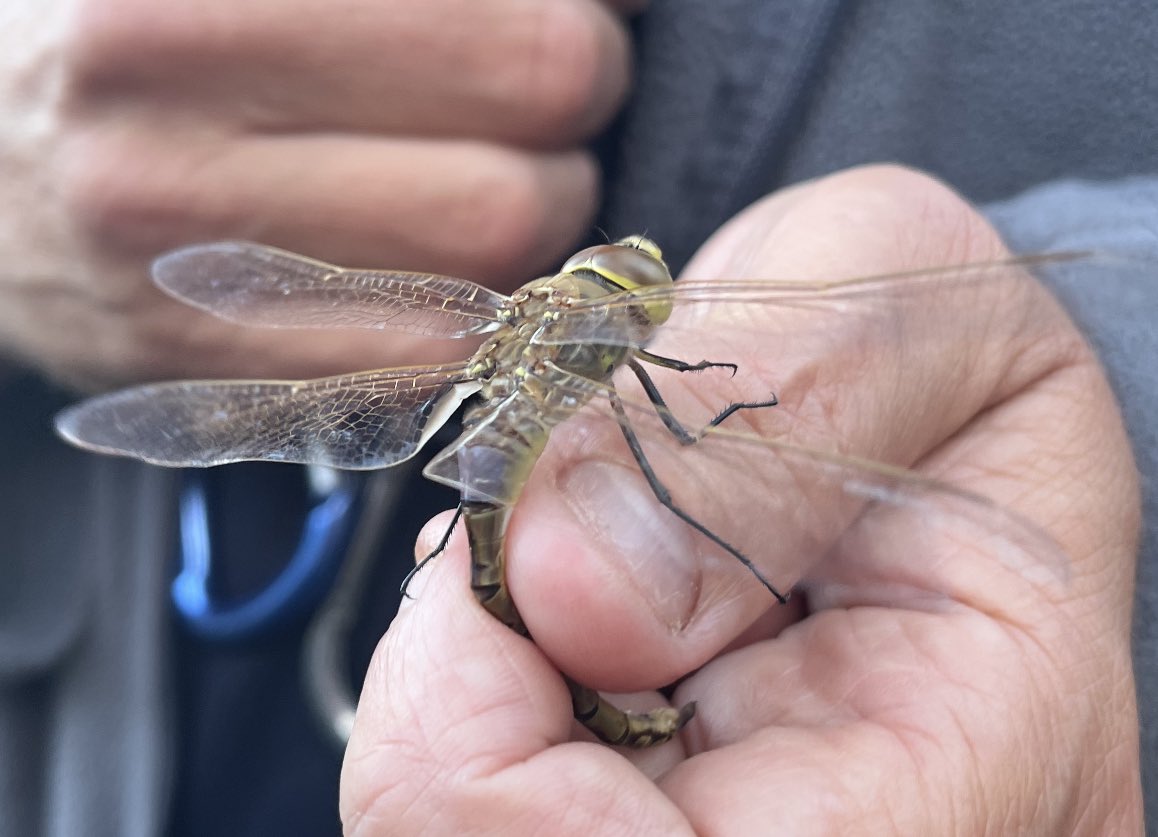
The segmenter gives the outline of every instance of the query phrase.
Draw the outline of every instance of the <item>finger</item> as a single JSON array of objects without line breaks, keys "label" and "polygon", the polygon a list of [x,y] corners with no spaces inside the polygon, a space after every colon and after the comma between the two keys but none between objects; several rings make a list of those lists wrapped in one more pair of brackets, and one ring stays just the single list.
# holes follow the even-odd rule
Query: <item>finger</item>
[{"label": "finger", "polygon": [[483,3],[442,0],[382,3],[352,0],[340,4],[303,0],[290,4],[268,0],[240,5],[219,0],[161,14],[148,0],[118,0],[112,3],[89,3],[75,26],[75,91],[80,100],[125,102],[127,97],[160,97],[168,105],[194,106],[209,116],[271,131],[349,131],[481,138],[551,148],[573,144],[595,131],[610,118],[626,91],[629,64],[627,39],[622,26],[607,9],[591,0],[499,0]]},{"label": "finger", "polygon": [[964,712],[958,707],[936,706],[941,716],[957,714],[958,728],[970,725],[963,735],[941,725],[931,731],[926,724],[934,713],[907,700],[896,707],[913,715],[891,729],[849,717],[807,728],[777,723],[732,745],[705,752],[681,764],[661,780],[661,787],[678,803],[698,833],[760,833],[760,826],[774,821],[786,834],[939,833],[945,829],[946,810],[953,810],[954,833],[975,834],[1013,830],[1023,833],[1081,833],[1075,819],[1093,815],[1108,833],[1139,833],[1141,804],[1137,784],[1137,758],[1129,738],[1114,732],[1109,737],[1128,752],[1082,797],[1094,800],[1076,814],[1071,793],[1065,805],[1042,805],[1064,780],[1059,774],[1074,774],[1073,766],[1085,763],[1073,745],[1096,743],[1064,733],[1065,747],[1050,747],[1040,732],[1041,718],[1025,712],[1003,716],[1004,704],[991,704],[986,711]]},{"label": "finger", "polygon": [[350,266],[415,269],[501,283],[508,289],[534,271],[555,263],[585,227],[595,204],[598,174],[590,157],[580,152],[531,154],[480,143],[448,141],[439,143],[330,136],[265,138],[189,137],[177,148],[165,127],[145,130],[133,123],[91,130],[71,144],[64,187],[79,223],[103,245],[150,257],[171,246],[217,237],[249,238]]},{"label": "finger", "polygon": [[[33,322],[59,322],[50,362],[90,386],[162,377],[311,377],[369,368],[436,362],[463,357],[470,349],[459,342],[345,331],[303,333],[233,326],[176,303],[151,286],[147,265],[159,252],[194,241],[227,238],[256,239],[343,265],[411,269],[460,275],[510,290],[537,271],[553,269],[582,229],[595,203],[596,173],[590,158],[581,153],[532,155],[474,143],[427,143],[328,137],[241,140],[194,134],[177,144],[164,125],[145,129],[131,123],[97,129],[77,138],[63,157],[62,186],[78,228],[88,234],[98,281],[84,276],[63,277],[50,301],[44,292],[31,300],[41,307]],[[33,344],[50,336],[29,334]]]},{"label": "finger", "polygon": [[[1048,711],[1073,699],[1079,706],[1085,699],[1070,692],[1088,688],[1090,681],[1058,679],[1056,663],[1087,639],[1081,630],[1055,612],[1051,621],[1039,619],[1035,625],[1006,622],[976,610],[946,605],[940,612],[879,608],[826,609],[774,638],[723,654],[681,683],[677,696],[680,701],[697,700],[697,720],[686,739],[691,750],[698,753],[725,747],[781,728],[828,729],[832,732],[866,723],[900,731],[904,736],[925,734],[928,741],[946,740],[962,732],[944,729],[946,707],[956,706],[956,724],[973,735],[973,725],[999,713],[1016,727],[1018,715]],[[1058,691],[1043,706],[1040,685],[1048,679]],[[972,703],[972,695],[986,695],[983,704]]]},{"label": "finger", "polygon": [[583,744],[556,745],[567,740],[571,730],[570,702],[562,681],[534,646],[487,615],[469,592],[464,538],[454,537],[446,552],[413,581],[414,601],[406,602],[376,652],[361,695],[357,717],[343,767],[340,810],[346,830],[364,834],[485,832],[582,834],[689,833],[675,809],[635,768],[603,746]]},{"label": "finger", "polygon": [[[655,684],[701,664],[738,636],[770,606],[767,591],[747,580],[737,562],[704,561],[696,536],[655,502],[622,444],[613,450],[614,428],[604,437],[580,433],[545,458],[512,525],[511,585],[537,642],[568,672],[599,687],[632,689]],[[753,415],[751,425],[761,434],[908,466],[931,467],[939,478],[959,476],[934,455],[977,415],[1058,368],[1059,358],[1027,351],[1064,320],[1044,293],[992,312],[967,290],[965,300],[948,299],[940,307],[899,296],[863,329],[840,308],[830,322],[810,322],[799,346],[777,338],[780,321],[744,330],[739,363],[761,369],[774,358],[779,407]],[[817,184],[767,227],[758,206],[736,224],[750,235],[748,248],[736,247],[739,275],[825,277],[858,275],[988,259],[1001,252],[1000,241],[964,202],[928,179],[892,170],[869,169]],[[844,493],[845,478],[830,480],[800,460],[760,491],[761,467],[749,491],[715,483],[707,493],[730,497],[756,551],[776,546],[775,564],[791,580],[815,567],[866,504]],[[939,499],[906,502],[878,525],[914,527],[915,552],[892,556],[882,552],[867,561],[852,547],[846,551],[871,578],[874,597],[903,597],[908,607],[915,596],[984,596],[986,573],[968,573],[969,561],[953,562],[951,554],[921,551],[942,545],[945,530],[969,533],[988,530],[987,507],[948,493]],[[1015,527],[998,532],[1008,545],[992,572],[1022,579],[1027,564],[1056,562],[1058,555]],[[1009,607],[1033,592],[1020,585],[999,585]],[[1015,499],[1020,487],[997,485],[998,502]],[[970,311],[983,317],[977,329],[961,330]],[[1000,472],[1001,463],[980,458],[980,468]],[[815,317],[815,311],[788,311],[795,319]],[[727,403],[727,399],[699,392],[702,401]],[[893,334],[882,346],[867,339]],[[940,338],[965,333],[963,342]],[[688,382],[711,387],[707,377]],[[854,591],[868,586],[862,574]],[[737,478],[748,477],[738,460]],[[799,490],[806,477],[813,492]],[[824,504],[840,500],[829,515]]]},{"label": "finger", "polygon": [[[643,774],[653,779],[663,775],[682,758],[683,749],[680,741],[676,739],[666,744],[641,750],[620,748],[620,752]],[[454,518],[455,512],[447,511],[432,519],[420,534],[415,550],[421,564],[438,549],[439,545],[450,546],[450,541],[442,545],[442,540],[446,535],[446,529]],[[672,704],[655,691],[605,694],[615,707],[627,711],[645,712]],[[596,743],[595,735],[582,726],[578,721],[573,721],[571,730],[574,740]],[[457,526],[452,534],[452,538],[466,539],[465,523]],[[474,606],[482,607],[475,601]]]},{"label": "finger", "polygon": [[[696,757],[676,766],[660,783],[698,828],[741,833],[747,824],[775,818],[790,833],[807,833],[816,823],[818,797],[825,799],[824,833],[854,831],[878,833],[899,827],[906,833],[931,833],[941,827],[945,800],[986,799],[986,806],[959,805],[965,818],[955,824],[962,833],[983,833],[994,828],[987,818],[1000,811],[1002,829],[1021,822],[1017,830],[1067,834],[1074,830],[1065,812],[1041,803],[1062,780],[1057,775],[1094,760],[1114,779],[1096,783],[1088,795],[1104,804],[1097,819],[1122,823],[1110,830],[1132,831],[1137,809],[1136,734],[1128,669],[1128,642],[1054,607],[1052,617],[1013,622],[981,610],[946,606],[940,613],[872,607],[825,610],[778,637],[719,657],[680,685],[677,700],[698,700],[697,719],[685,737]],[[779,789],[775,797],[757,791],[770,786]],[[893,548],[906,549],[903,532]],[[1104,759],[1091,752],[1121,755]]]}]

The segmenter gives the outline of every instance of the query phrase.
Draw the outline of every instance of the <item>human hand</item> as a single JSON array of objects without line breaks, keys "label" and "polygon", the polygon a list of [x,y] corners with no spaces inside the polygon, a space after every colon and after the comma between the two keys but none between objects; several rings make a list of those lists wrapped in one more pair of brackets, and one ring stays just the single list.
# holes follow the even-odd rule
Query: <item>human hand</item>
[{"label": "human hand", "polygon": [[449,273],[510,288],[559,259],[585,229],[597,200],[597,166],[581,145],[613,116],[629,83],[628,39],[618,15],[638,10],[641,0],[456,0],[214,2],[177,6],[132,0],[15,0],[0,18],[0,176],[6,187],[0,214],[0,357],[15,358],[90,388],[148,378],[315,374],[439,359],[428,341],[372,333],[302,334],[237,328],[167,299],[148,280],[147,265],[161,251],[193,241],[227,237],[259,240],[350,266],[387,267]]},{"label": "human hand", "polygon": [[[341,812],[347,833],[760,834],[1141,834],[1138,734],[1129,648],[1130,614],[1139,507],[1135,470],[1116,406],[1095,360],[1067,319],[1038,286],[1022,281],[1016,293],[973,297],[969,307],[912,306],[896,328],[943,332],[945,350],[898,358],[860,351],[861,365],[825,356],[788,358],[777,408],[750,417],[788,430],[794,443],[827,438],[994,500],[1046,530],[1070,558],[1065,580],[1048,549],[1013,556],[948,525],[932,543],[920,526],[882,524],[805,577],[804,595],[779,608],[754,581],[737,591],[734,568],[696,564],[694,556],[640,550],[630,531],[642,522],[637,504],[620,498],[647,494],[627,454],[555,443],[540,463],[510,524],[507,580],[537,646],[507,630],[478,607],[469,590],[465,538],[458,536],[422,576],[377,651],[365,684],[343,771]],[[781,192],[744,212],[706,245],[686,273],[695,276],[848,276],[1000,258],[999,239],[973,209],[938,183],[904,170],[868,167]],[[698,700],[698,712],[680,739],[655,750],[621,753],[578,736],[556,666],[585,684],[622,693],[680,680],[672,703]],[[623,456],[617,492],[573,475],[594,459]],[[768,515],[769,497],[737,494],[733,499],[753,522]],[[619,699],[619,704],[648,709],[661,700],[654,691]],[[659,509],[647,522],[649,531],[685,526]],[[428,550],[446,520],[429,525],[418,553]],[[781,364],[754,345],[749,363]],[[583,507],[599,509],[603,526],[593,530]],[[954,334],[989,336],[978,342],[954,342]]]}]

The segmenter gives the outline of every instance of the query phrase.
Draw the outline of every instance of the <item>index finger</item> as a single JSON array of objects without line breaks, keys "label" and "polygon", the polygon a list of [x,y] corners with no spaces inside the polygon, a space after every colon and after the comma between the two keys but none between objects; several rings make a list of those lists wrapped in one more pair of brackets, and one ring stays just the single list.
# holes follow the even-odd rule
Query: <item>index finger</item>
[{"label": "index finger", "polygon": [[364,685],[342,773],[340,810],[347,833],[372,834],[422,833],[689,834],[685,820],[659,790],[628,762],[602,745],[570,742],[572,726],[568,693],[553,667],[530,642],[508,630],[481,608],[470,593],[465,540],[459,532],[444,553],[414,580],[412,594],[378,647]]},{"label": "index finger", "polygon": [[592,0],[498,0],[482,3],[436,0],[384,3],[356,0],[339,5],[311,0],[238,4],[216,0],[158,14],[151,4],[133,0],[82,4],[70,52],[73,95],[83,102],[122,102],[136,98],[160,100],[168,107],[181,105],[209,114],[209,120],[230,120],[245,128],[276,132],[346,131],[495,140],[536,147],[568,147],[594,133],[613,115],[626,92],[630,71],[629,45],[623,26],[605,6]]}]

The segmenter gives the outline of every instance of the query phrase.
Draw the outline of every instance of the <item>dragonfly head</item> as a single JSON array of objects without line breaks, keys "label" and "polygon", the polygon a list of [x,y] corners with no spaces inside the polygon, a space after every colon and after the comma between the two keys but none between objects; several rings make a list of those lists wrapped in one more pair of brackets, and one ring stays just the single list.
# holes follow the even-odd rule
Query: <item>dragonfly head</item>
[{"label": "dragonfly head", "polygon": [[[623,238],[612,244],[599,245],[582,250],[570,258],[563,266],[560,273],[569,274],[587,272],[596,274],[611,292],[629,292],[641,289],[670,286],[673,281],[660,249],[652,240],[640,235],[634,235]],[[643,302],[641,306],[652,324],[659,325],[666,321],[671,313],[671,301],[667,296]]]}]

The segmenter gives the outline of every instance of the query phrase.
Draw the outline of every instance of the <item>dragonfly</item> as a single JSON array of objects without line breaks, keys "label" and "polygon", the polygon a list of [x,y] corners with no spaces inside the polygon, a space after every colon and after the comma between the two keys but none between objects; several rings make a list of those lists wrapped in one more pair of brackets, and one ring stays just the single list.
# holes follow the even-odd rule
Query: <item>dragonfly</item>
[{"label": "dragonfly", "polygon": [[[949,526],[1008,551],[1050,551],[1045,534],[993,502],[906,471],[907,461],[890,464],[864,459],[826,436],[802,406],[777,401],[818,381],[799,371],[779,377],[768,369],[773,354],[786,369],[808,369],[807,359],[819,352],[842,357],[837,368],[870,370],[874,356],[896,361],[944,348],[945,321],[923,313],[1039,291],[1029,272],[1053,267],[1084,269],[1098,259],[1087,254],[1057,253],[894,274],[823,281],[674,281],[657,243],[638,235],[581,250],[552,275],[532,281],[508,296],[463,279],[427,273],[342,268],[266,245],[233,241],[197,244],[161,256],[152,267],[156,285],[178,299],[237,324],[293,328],[364,328],[440,337],[483,337],[480,347],[463,362],[359,372],[309,380],[179,381],[141,385],[86,400],[57,416],[58,433],[80,447],[166,466],[207,467],[251,459],[364,470],[391,467],[414,457],[465,402],[461,435],[425,465],[424,476],[457,489],[471,556],[471,587],[482,606],[511,630],[532,638],[506,583],[506,540],[510,517],[551,437],[595,450],[625,446],[660,514],[671,514],[686,524],[691,550],[756,581],[776,603],[815,565],[838,554],[853,529],[862,548],[870,510],[884,508],[930,536]],[[675,736],[695,714],[695,703],[638,713],[621,710],[595,690],[565,675],[575,717],[605,743],[635,747],[657,745]],[[740,517],[728,496],[761,497],[768,514]],[[965,342],[1009,337],[990,323],[960,336]],[[699,393],[702,376],[712,376],[712,398]],[[639,547],[664,549],[662,537]],[[737,396],[707,404],[727,389]],[[446,547],[454,522],[433,554]]]}]

